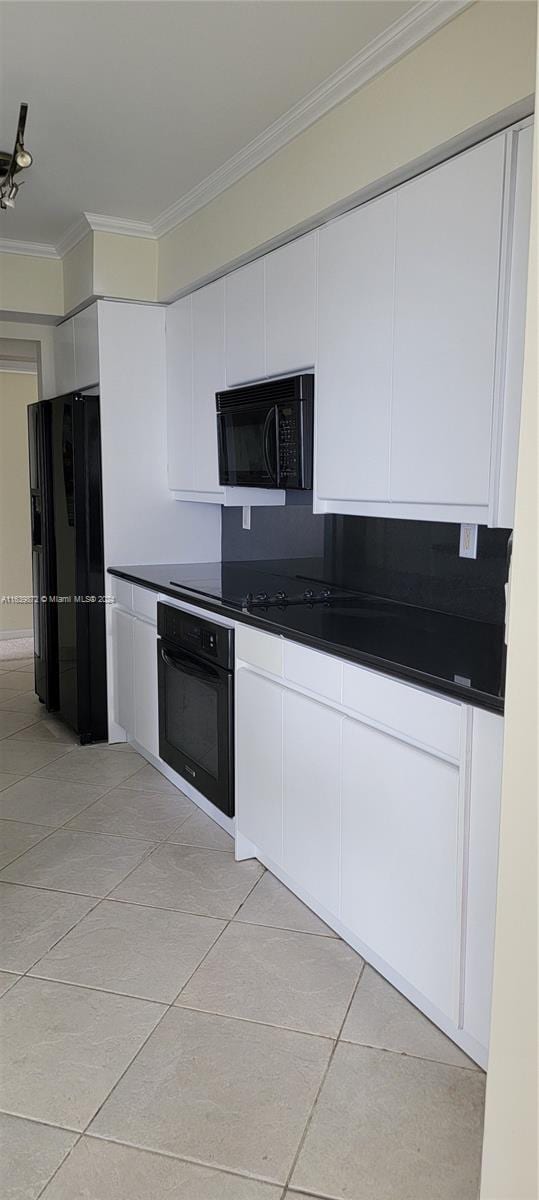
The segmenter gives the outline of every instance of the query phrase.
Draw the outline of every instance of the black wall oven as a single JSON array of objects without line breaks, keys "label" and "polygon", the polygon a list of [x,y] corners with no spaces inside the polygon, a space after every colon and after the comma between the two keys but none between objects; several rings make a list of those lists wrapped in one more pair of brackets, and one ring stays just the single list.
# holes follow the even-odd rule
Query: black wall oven
[{"label": "black wall oven", "polygon": [[228,816],[234,816],[234,752],[233,729],[234,697],[234,630],[167,604],[158,603],[158,620],[159,754],[163,760]]},{"label": "black wall oven", "polygon": [[218,435],[219,477],[221,485],[302,490],[312,488],[314,375],[305,374],[262,382],[217,393],[216,404]]}]

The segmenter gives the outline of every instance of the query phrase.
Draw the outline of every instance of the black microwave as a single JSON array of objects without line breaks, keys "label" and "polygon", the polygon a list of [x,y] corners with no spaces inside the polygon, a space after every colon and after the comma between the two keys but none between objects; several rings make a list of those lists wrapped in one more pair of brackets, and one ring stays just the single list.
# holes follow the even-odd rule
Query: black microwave
[{"label": "black microwave", "polygon": [[308,490],[312,489],[314,375],[310,373],[262,382],[216,393],[218,437],[219,484],[232,486]]}]

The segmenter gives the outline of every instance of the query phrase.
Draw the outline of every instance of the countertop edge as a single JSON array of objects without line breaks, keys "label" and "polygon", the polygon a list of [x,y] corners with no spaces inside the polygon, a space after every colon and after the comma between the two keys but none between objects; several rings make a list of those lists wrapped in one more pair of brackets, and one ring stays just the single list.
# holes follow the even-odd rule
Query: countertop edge
[{"label": "countertop edge", "polygon": [[362,665],[408,683],[413,683],[426,689],[499,715],[504,716],[504,698],[454,684],[382,658],[335,643],[331,643],[310,635],[280,627],[278,622],[249,613],[202,594],[177,585],[173,588],[153,583],[147,579],[116,567],[107,567],[108,574],[173,599],[180,599],[206,611],[220,613],[232,620],[259,629],[264,632],[304,645],[357,665]]}]

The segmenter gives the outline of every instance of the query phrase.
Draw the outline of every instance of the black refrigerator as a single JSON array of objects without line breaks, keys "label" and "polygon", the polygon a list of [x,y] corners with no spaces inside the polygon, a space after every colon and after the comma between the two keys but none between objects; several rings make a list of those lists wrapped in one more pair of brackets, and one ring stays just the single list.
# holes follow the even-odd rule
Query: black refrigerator
[{"label": "black refrigerator", "polygon": [[35,691],[48,710],[57,713],[78,735],[82,744],[107,738],[107,709],[103,534],[99,396],[77,392],[28,406],[32,560],[34,608]]}]

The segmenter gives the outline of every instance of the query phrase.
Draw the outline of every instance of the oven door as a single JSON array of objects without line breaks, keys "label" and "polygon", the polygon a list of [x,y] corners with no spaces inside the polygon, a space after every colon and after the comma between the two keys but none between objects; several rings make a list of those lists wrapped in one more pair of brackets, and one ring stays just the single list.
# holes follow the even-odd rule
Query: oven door
[{"label": "oven door", "polygon": [[279,472],[277,447],[278,437],[278,405],[262,403],[249,403],[217,412],[220,485],[241,486],[252,486],[274,488],[279,487]]},{"label": "oven door", "polygon": [[160,638],[157,643],[159,696],[159,754],[163,760],[228,816],[234,815],[233,762],[233,673],[176,648]]}]

